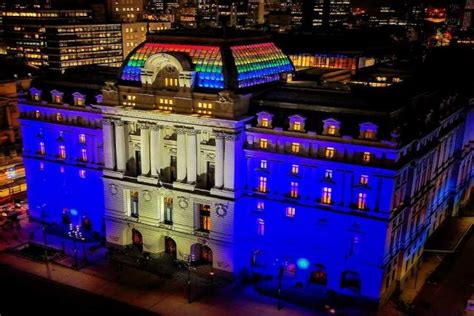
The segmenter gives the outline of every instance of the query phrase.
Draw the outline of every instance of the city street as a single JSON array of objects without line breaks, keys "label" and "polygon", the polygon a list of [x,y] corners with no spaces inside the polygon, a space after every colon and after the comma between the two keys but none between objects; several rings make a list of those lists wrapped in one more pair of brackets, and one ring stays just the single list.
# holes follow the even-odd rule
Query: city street
[{"label": "city street", "polygon": [[466,304],[466,300],[474,293],[474,271],[473,267],[474,259],[474,234],[471,235],[458,255],[453,258],[454,262],[442,279],[440,283],[436,285],[425,284],[415,301],[415,315],[438,316],[445,316],[443,315],[456,316],[462,316]]}]

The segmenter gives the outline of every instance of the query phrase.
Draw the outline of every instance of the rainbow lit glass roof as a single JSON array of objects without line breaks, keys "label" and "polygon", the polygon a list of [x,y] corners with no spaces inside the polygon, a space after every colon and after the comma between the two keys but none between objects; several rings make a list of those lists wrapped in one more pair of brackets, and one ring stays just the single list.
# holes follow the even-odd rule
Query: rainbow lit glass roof
[{"label": "rainbow lit glass roof", "polygon": [[[245,45],[227,46],[215,46],[145,42],[129,56],[125,63],[121,75],[122,81],[141,82],[141,70],[144,66],[147,59],[156,53],[176,52],[189,54],[196,73],[196,85],[201,88],[221,89],[243,88],[280,80],[280,74],[293,71],[293,67],[289,58],[271,42],[257,43]],[[223,61],[223,55],[228,56]],[[224,72],[228,77],[224,79]],[[223,54],[224,50],[230,53]]]},{"label": "rainbow lit glass roof", "polygon": [[168,52],[179,52],[186,53],[190,56],[196,71],[197,83],[199,87],[224,89],[224,78],[222,68],[222,59],[219,47],[215,46],[206,46],[188,45],[174,44],[152,43],[146,43],[138,49],[128,60],[122,71],[121,79],[127,81],[140,81],[141,70],[149,57],[157,53]]},{"label": "rainbow lit glass roof", "polygon": [[241,88],[279,80],[280,78],[280,74],[293,71],[293,67],[288,57],[272,43],[260,43],[258,44],[244,45],[231,47],[237,70],[238,87]]}]

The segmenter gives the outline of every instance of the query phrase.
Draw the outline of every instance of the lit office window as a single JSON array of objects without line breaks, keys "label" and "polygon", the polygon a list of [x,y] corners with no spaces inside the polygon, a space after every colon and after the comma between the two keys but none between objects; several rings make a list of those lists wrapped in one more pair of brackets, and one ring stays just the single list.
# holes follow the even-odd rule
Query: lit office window
[{"label": "lit office window", "polygon": [[286,210],[285,215],[288,217],[294,217],[295,215],[295,208],[293,207],[286,207]]},{"label": "lit office window", "polygon": [[326,158],[331,159],[333,158],[335,153],[335,149],[332,147],[326,147],[325,152],[325,156]]},{"label": "lit office window", "polygon": [[331,204],[331,200],[332,188],[326,187],[324,187],[322,191],[322,197],[321,202],[325,204]]},{"label": "lit office window", "polygon": [[362,185],[368,185],[369,177],[366,175],[362,175],[361,174],[359,183]]},{"label": "lit office window", "polygon": [[79,141],[81,144],[85,144],[86,142],[86,138],[85,134],[79,134]]},{"label": "lit office window", "polygon": [[367,194],[365,193],[358,193],[357,208],[361,210],[364,210],[366,207],[367,198]]},{"label": "lit office window", "polygon": [[299,173],[299,165],[293,164],[291,168],[291,173],[295,175]]},{"label": "lit office window", "polygon": [[370,162],[371,158],[371,153],[369,152],[364,152],[362,158],[363,162],[367,162],[366,163]]},{"label": "lit office window", "polygon": [[336,133],[336,126],[334,125],[329,125],[328,127],[327,134],[330,135],[335,135]]},{"label": "lit office window", "polygon": [[258,191],[262,193],[266,193],[267,191],[267,178],[262,176],[263,177],[259,177],[259,182]]},{"label": "lit office window", "polygon": [[263,219],[259,218],[258,220],[257,218],[257,235],[262,236],[264,236],[265,230],[265,224]]},{"label": "lit office window", "polygon": [[88,160],[87,157],[87,150],[83,148],[82,150],[81,148],[81,161],[86,162]]},{"label": "lit office window", "polygon": [[45,146],[44,142],[40,142],[39,145],[39,154],[41,155],[45,155]]},{"label": "lit office window", "polygon": [[292,143],[291,146],[291,152],[294,153],[299,153],[300,149],[300,144],[298,143]]},{"label": "lit office window", "polygon": [[259,143],[259,147],[262,149],[267,149],[268,147],[268,140],[266,139],[260,139]]},{"label": "lit office window", "polygon": [[64,145],[60,145],[59,148],[59,158],[62,159],[66,159],[66,150]]},{"label": "lit office window", "polygon": [[299,197],[298,196],[298,182],[291,182],[290,185],[290,197],[295,198]]},{"label": "lit office window", "polygon": [[333,178],[333,170],[328,169],[326,170],[325,171],[325,179],[330,180],[334,179]]}]

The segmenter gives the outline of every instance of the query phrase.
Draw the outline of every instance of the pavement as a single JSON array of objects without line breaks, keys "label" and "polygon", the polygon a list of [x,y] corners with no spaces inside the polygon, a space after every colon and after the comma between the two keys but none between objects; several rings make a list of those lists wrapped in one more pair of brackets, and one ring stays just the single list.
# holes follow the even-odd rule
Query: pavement
[{"label": "pavement", "polygon": [[[144,310],[162,315],[243,315],[247,316],[256,315],[326,315],[307,308],[284,302],[282,310],[277,310],[276,300],[259,294],[251,287],[245,287],[238,284],[231,284],[221,288],[210,286],[200,287],[192,276],[191,290],[192,304],[188,303],[186,278],[181,273],[171,278],[158,275],[106,259],[104,247],[89,252],[89,247],[78,247],[78,257],[83,259],[84,250],[89,264],[79,270],[72,269],[68,263],[51,264],[19,256],[7,250],[29,241],[42,242],[41,224],[22,222],[22,230],[6,231],[0,231],[0,264],[54,283],[58,286],[71,287],[101,296],[108,300],[122,302]],[[64,239],[53,236],[47,236],[48,245],[59,249],[63,247]],[[70,259],[72,254],[71,245],[66,242],[64,246],[66,255]],[[54,304],[55,299],[51,298],[50,304]]]}]

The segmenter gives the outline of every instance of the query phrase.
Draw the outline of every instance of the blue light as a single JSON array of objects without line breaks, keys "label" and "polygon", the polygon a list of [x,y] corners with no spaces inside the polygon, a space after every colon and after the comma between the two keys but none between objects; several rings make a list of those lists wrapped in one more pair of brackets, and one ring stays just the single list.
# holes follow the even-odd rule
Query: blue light
[{"label": "blue light", "polygon": [[76,216],[78,215],[78,211],[75,209],[71,209],[70,212],[71,215]]},{"label": "blue light", "polygon": [[305,258],[299,258],[297,261],[297,267],[303,270],[309,269],[308,268],[310,264],[309,260]]}]

